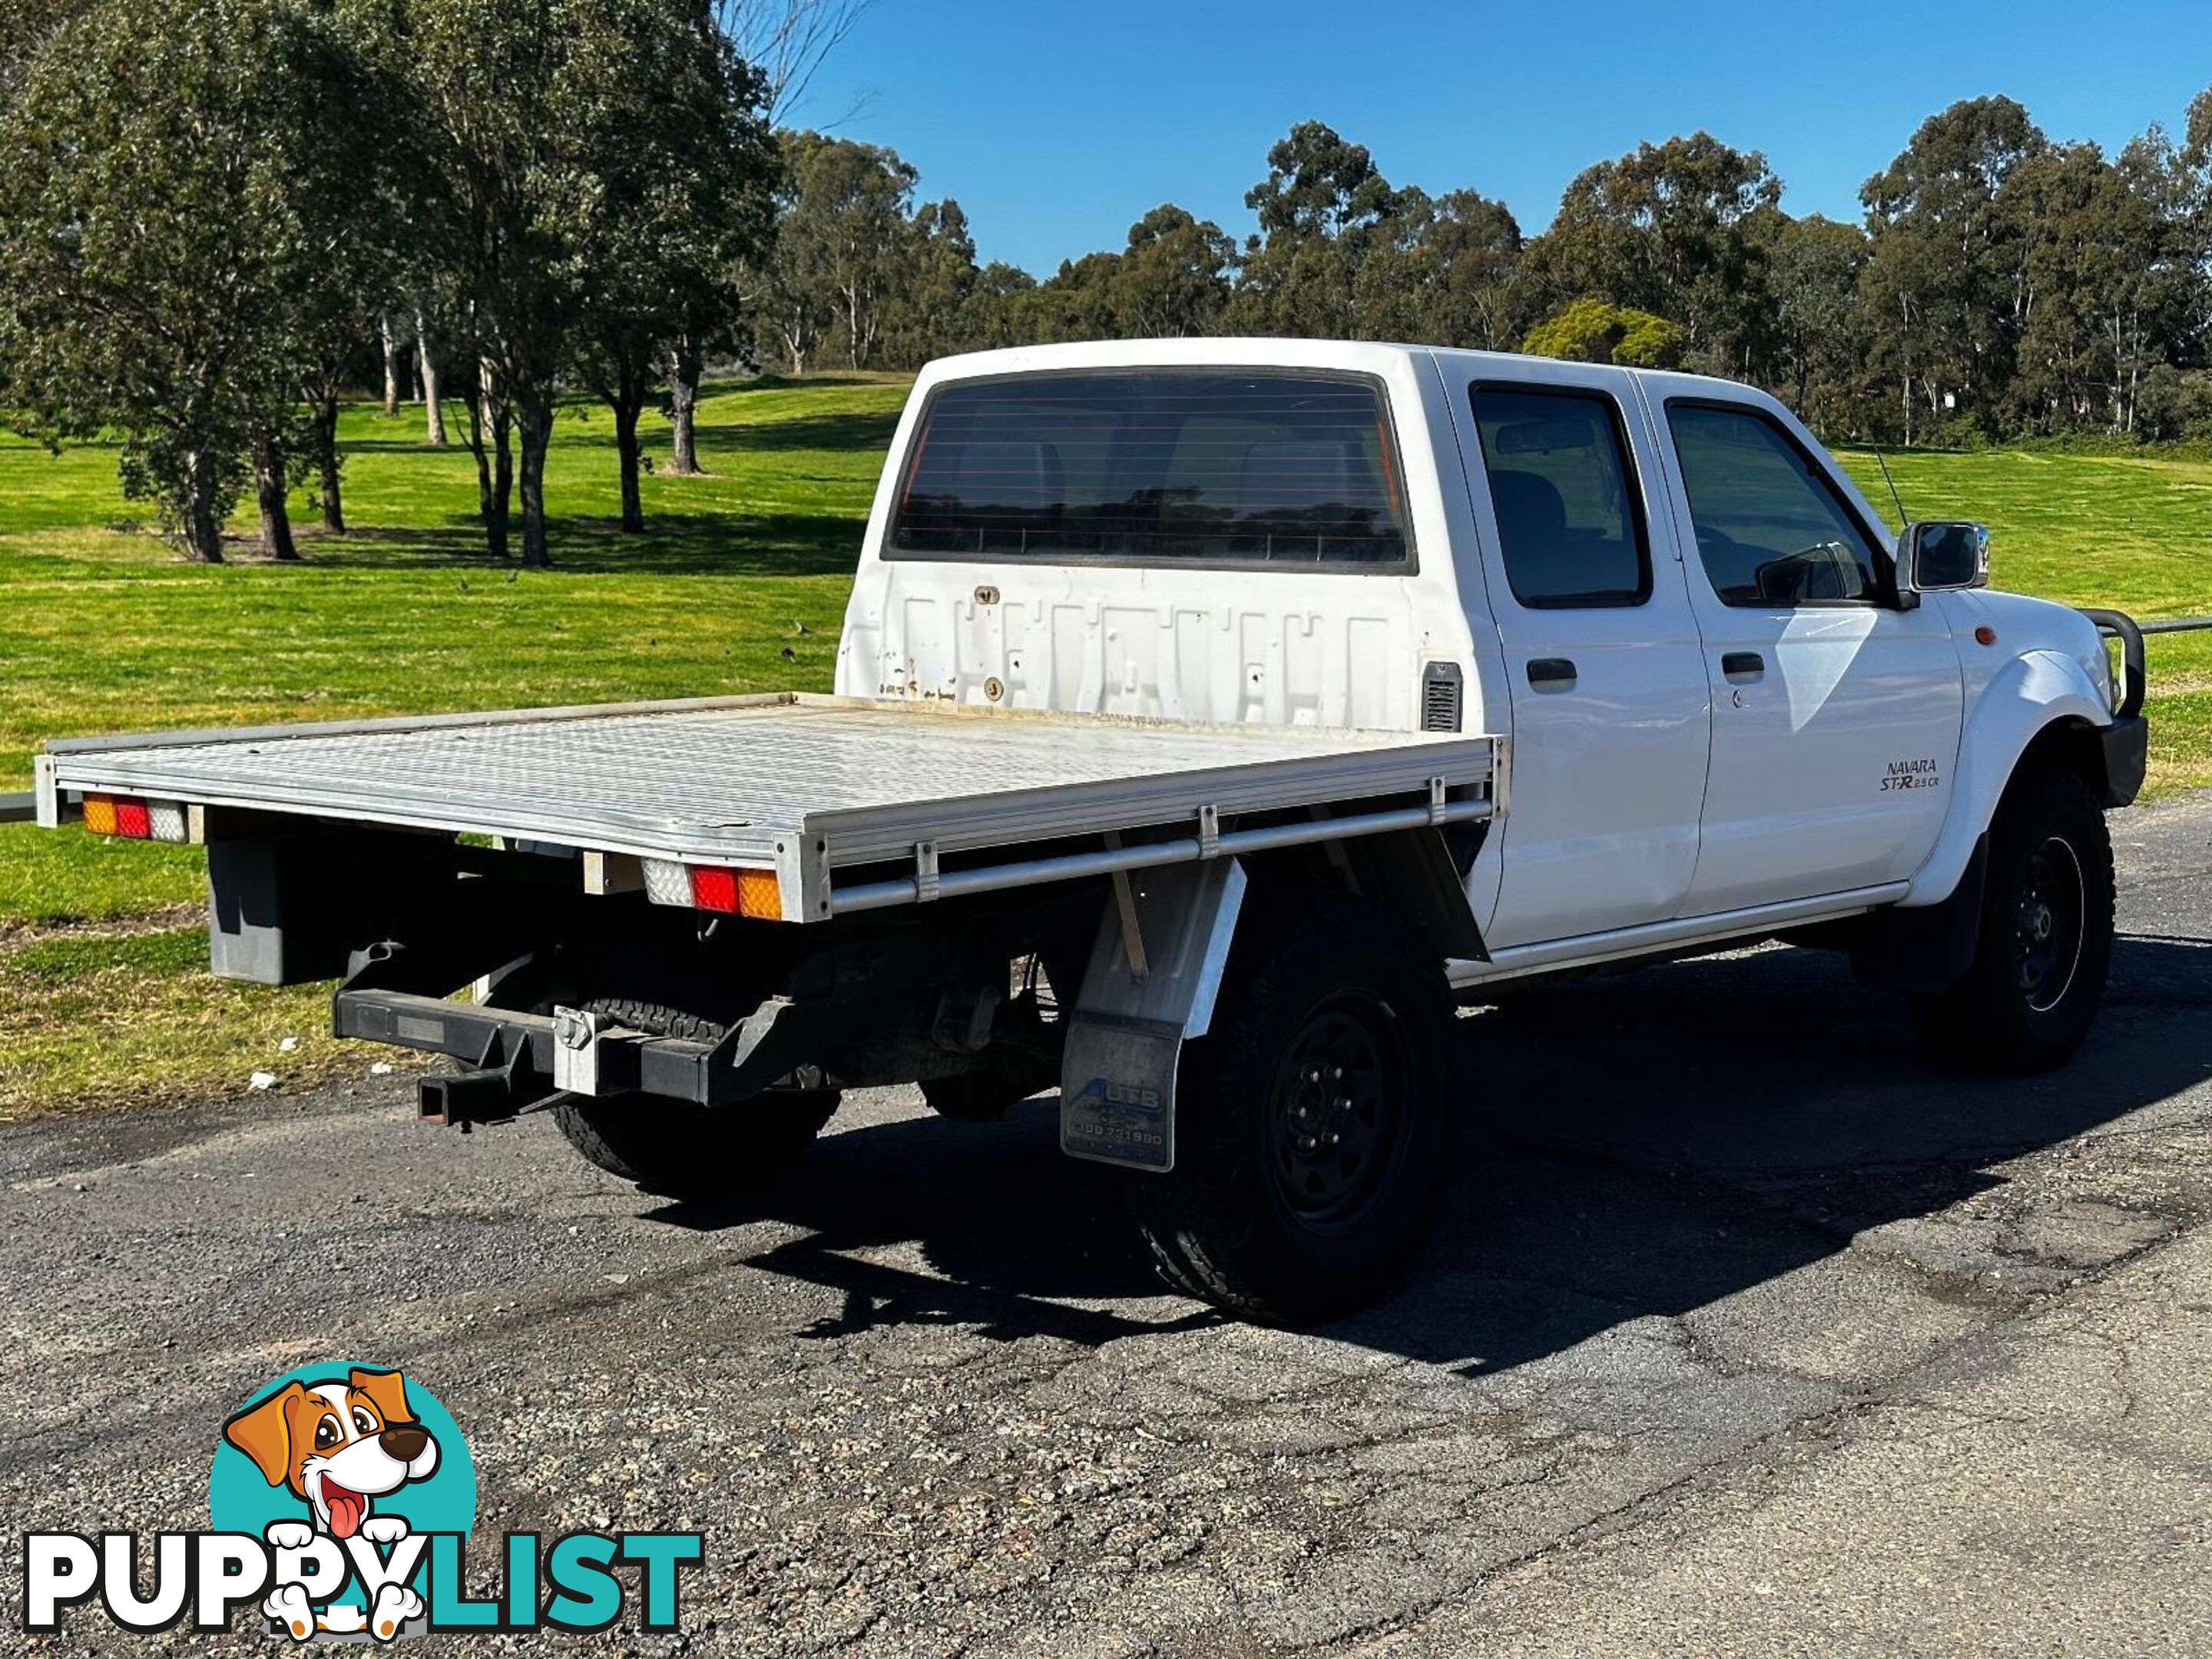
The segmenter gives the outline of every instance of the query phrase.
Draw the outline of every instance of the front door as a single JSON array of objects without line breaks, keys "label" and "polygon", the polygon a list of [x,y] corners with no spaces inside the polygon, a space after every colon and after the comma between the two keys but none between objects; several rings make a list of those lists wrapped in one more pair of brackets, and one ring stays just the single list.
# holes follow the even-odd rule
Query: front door
[{"label": "front door", "polygon": [[1908,878],[1929,854],[1943,821],[1960,733],[1962,693],[1958,652],[1939,607],[1899,609],[1890,560],[1863,514],[1814,447],[1774,411],[1748,403],[1668,398],[1656,411],[1669,434],[1679,524],[1699,550],[1689,583],[1705,647],[1713,708],[1711,755],[1696,872],[1683,914],[1701,915],[1884,884]]},{"label": "front door", "polygon": [[1710,709],[1699,644],[1650,431],[1625,373],[1583,365],[1527,363],[1502,378],[1474,370],[1457,390],[1461,418],[1472,421],[1469,472],[1492,608],[1502,638],[1512,699],[1510,794],[1494,855],[1503,860],[1498,902],[1484,936],[1497,949],[1589,934],[1672,918],[1693,877],[1707,756]]}]

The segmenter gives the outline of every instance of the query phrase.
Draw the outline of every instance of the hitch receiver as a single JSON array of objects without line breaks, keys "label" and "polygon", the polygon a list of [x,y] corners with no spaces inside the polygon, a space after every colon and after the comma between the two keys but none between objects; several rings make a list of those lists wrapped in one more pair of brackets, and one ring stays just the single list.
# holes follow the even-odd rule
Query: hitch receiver
[{"label": "hitch receiver", "polygon": [[459,1126],[465,1133],[475,1123],[489,1123],[513,1118],[521,1108],[517,1105],[511,1073],[505,1068],[466,1071],[451,1074],[425,1076],[417,1080],[419,1121],[429,1126]]}]

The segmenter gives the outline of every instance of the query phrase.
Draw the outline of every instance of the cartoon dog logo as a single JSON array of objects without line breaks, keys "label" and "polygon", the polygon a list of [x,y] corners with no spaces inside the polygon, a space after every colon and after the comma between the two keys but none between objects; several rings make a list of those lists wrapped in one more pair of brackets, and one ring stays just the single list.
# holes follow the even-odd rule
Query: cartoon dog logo
[{"label": "cartoon dog logo", "polygon": [[[414,1481],[426,1480],[439,1467],[438,1443],[410,1408],[401,1373],[355,1368],[344,1381],[305,1385],[296,1380],[225,1423],[224,1438],[251,1459],[271,1486],[286,1486],[307,1504],[309,1522],[277,1522],[266,1532],[269,1543],[277,1548],[305,1548],[318,1532],[343,1543],[357,1534],[381,1547],[406,1538],[409,1526],[401,1516],[372,1515],[373,1502]],[[368,1610],[334,1605],[315,1613],[298,1584],[283,1585],[264,1602],[264,1613],[285,1625],[295,1639],[307,1640],[318,1630],[336,1633],[368,1632],[385,1640],[422,1611],[422,1597],[402,1584],[386,1585]]]}]

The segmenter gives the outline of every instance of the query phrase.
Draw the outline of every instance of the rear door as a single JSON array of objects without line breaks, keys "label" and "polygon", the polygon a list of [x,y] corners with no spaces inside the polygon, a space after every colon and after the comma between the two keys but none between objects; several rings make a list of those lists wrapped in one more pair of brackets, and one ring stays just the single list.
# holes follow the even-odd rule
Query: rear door
[{"label": "rear door", "polygon": [[1695,870],[1711,716],[1703,659],[1651,432],[1628,377],[1620,370],[1583,365],[1516,363],[1504,372],[1472,362],[1453,368],[1492,608],[1504,653],[1511,702],[1510,796],[1503,826],[1499,898],[1485,937],[1496,948],[1589,934],[1672,918],[1686,895]]},{"label": "rear door", "polygon": [[1683,914],[1704,915],[1903,881],[1925,860],[1942,824],[1963,714],[1958,648],[1939,607],[1899,608],[1891,555],[1863,507],[1808,437],[1763,399],[1667,395],[1657,381],[1655,412],[1668,430],[1667,459],[1680,533],[1699,550],[1689,575],[1713,698],[1712,760],[1702,819],[1700,859]]}]

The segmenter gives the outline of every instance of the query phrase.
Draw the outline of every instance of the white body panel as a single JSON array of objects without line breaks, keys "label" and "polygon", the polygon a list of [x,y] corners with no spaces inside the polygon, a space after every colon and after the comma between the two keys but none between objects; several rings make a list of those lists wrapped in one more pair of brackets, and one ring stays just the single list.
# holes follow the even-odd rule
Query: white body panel
[{"label": "white body panel", "polygon": [[[1450,428],[1423,362],[1403,349],[1334,343],[1212,340],[1124,343],[1017,349],[940,361],[923,371],[909,403],[875,501],[840,651],[836,685],[841,695],[927,696],[1016,707],[1218,721],[1405,730],[1417,726],[1420,665],[1433,657],[1471,665],[1468,595],[1460,589],[1450,546],[1464,528],[1448,520],[1439,463],[1457,471]],[[1018,559],[885,559],[882,556],[908,447],[931,392],[945,380],[1048,369],[1242,365],[1365,373],[1383,381],[1397,431],[1417,568],[1412,572],[1350,575],[1278,568],[1233,570],[1108,565],[1053,565]],[[1465,730],[1481,729],[1471,675]]]},{"label": "white body panel", "polygon": [[2069,720],[2100,727],[2112,720],[2109,659],[2094,626],[2077,611],[2002,592],[1966,592],[1934,596],[1954,616],[1957,637],[1972,642],[1975,628],[1987,624],[1996,633],[1996,645],[1961,644],[1966,714],[1956,773],[1942,831],[1901,902],[1908,906],[1935,904],[1948,896],[1969,863],[1975,844],[1990,823],[2020,757],[2038,735],[2054,724]]},{"label": "white body panel", "polygon": [[[1207,721],[1414,730],[1424,665],[1449,659],[1463,673],[1462,730],[1512,736],[1504,811],[1467,878],[1472,911],[1497,959],[1453,966],[1462,982],[1624,957],[1890,903],[1936,902],[1954,887],[2023,746],[2055,719],[2107,723],[2094,628],[2066,608],[1996,593],[1935,594],[1914,608],[1842,603],[1750,608],[1722,605],[1704,571],[1664,408],[1669,395],[1746,405],[1783,422],[1875,532],[1881,519],[1800,424],[1765,394],[1729,382],[1480,353],[1307,340],[1193,339],[1025,348],[940,361],[923,371],[902,421],[868,525],[838,661],[839,693]],[[1395,431],[1415,561],[1408,571],[1234,569],[883,556],[910,450],[932,392],[959,379],[1149,367],[1307,368],[1373,376],[1383,386]],[[1654,591],[1645,604],[1577,610],[1522,607],[1506,580],[1468,392],[1478,380],[1595,388],[1620,400],[1648,520]],[[1528,661],[1569,657],[1579,670],[1571,689],[1531,686]],[[1723,656],[1758,651],[1765,671],[1754,684],[1723,672]],[[1973,629],[1994,618],[2003,637],[1994,649],[1972,643]]]}]

